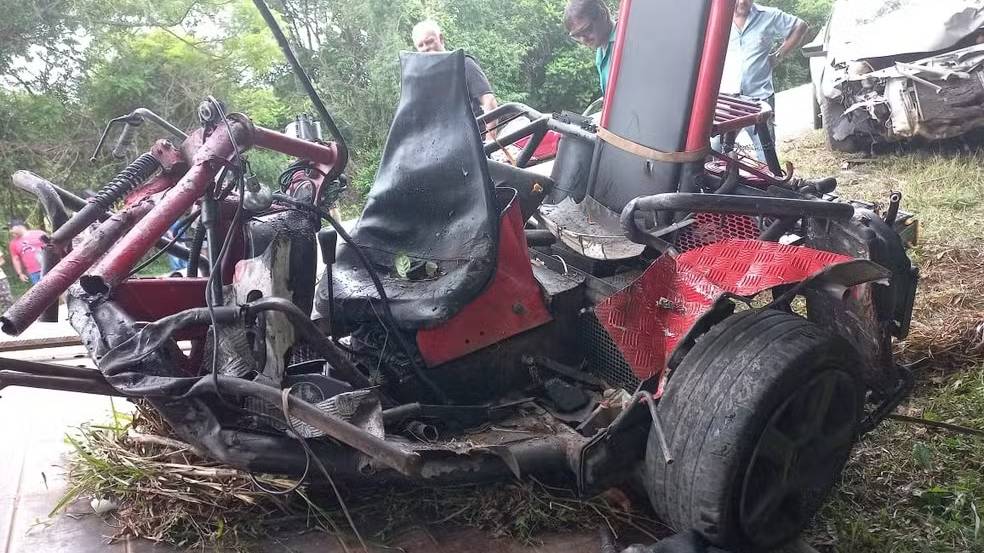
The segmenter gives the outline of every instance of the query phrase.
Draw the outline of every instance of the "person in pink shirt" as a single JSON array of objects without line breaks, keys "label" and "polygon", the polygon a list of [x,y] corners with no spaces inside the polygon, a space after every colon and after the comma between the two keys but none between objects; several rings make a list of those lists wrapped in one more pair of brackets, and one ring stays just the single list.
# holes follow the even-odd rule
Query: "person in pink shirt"
[{"label": "person in pink shirt", "polygon": [[44,246],[42,239],[45,233],[39,230],[30,230],[21,222],[14,222],[10,228],[11,239],[9,247],[13,265],[20,279],[25,282],[30,281],[32,285],[37,283],[42,275],[41,259]]}]

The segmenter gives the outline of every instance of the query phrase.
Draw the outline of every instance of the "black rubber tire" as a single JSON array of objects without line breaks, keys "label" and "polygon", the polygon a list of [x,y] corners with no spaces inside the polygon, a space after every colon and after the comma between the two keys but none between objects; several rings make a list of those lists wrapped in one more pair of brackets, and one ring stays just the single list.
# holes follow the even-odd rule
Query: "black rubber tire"
[{"label": "black rubber tire", "polygon": [[813,127],[815,131],[823,128],[823,119],[819,101],[818,100],[818,92],[815,84],[811,86],[812,95],[811,98],[811,102],[813,117]]},{"label": "black rubber tire", "polygon": [[833,102],[826,98],[822,98],[819,102],[819,108],[821,115],[822,125],[825,131],[828,145],[831,150],[846,153],[855,153],[864,150],[861,140],[857,137],[852,135],[840,140],[835,139],[833,135],[833,126],[836,122],[844,113],[844,108],[838,102]]},{"label": "black rubber tire", "polygon": [[[658,516],[677,531],[696,530],[717,547],[740,551],[765,551],[793,539],[812,518],[842,470],[857,437],[864,399],[858,355],[844,339],[794,314],[772,310],[745,310],[719,323],[699,339],[674,372],[657,407],[674,463],[667,465],[653,429],[647,445],[645,468],[649,497]],[[769,493],[767,486],[749,486],[749,482],[770,482],[762,476],[771,456],[759,453],[766,429],[801,427],[795,414],[812,410],[817,396],[807,395],[806,408],[793,399],[814,391],[814,382],[837,382],[835,390],[825,392],[830,404],[819,426],[808,424],[816,440],[827,440],[825,433],[831,427],[831,443],[791,455],[795,478],[809,472],[808,484],[788,486],[799,491],[787,498],[783,494],[779,509],[767,512],[768,529],[757,534],[748,530],[743,514],[748,502]],[[821,452],[813,456],[807,455],[808,450]],[[837,426],[827,427],[836,418]]]}]

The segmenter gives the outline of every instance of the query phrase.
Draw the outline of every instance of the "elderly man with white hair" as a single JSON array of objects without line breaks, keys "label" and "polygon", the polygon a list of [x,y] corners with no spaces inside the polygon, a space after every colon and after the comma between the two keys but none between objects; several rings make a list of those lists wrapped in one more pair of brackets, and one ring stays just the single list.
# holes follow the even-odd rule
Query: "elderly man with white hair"
[{"label": "elderly man with white hair", "polygon": [[[476,117],[495,109],[498,105],[487,77],[473,57],[466,55],[465,62],[465,79],[471,101],[472,110]],[[415,25],[412,31],[412,39],[417,52],[446,52],[445,40],[440,27],[434,20],[424,20]],[[484,131],[486,127],[480,123],[480,130]],[[494,121],[490,121],[489,125],[494,128]],[[494,131],[490,131],[490,135],[494,138]]]}]

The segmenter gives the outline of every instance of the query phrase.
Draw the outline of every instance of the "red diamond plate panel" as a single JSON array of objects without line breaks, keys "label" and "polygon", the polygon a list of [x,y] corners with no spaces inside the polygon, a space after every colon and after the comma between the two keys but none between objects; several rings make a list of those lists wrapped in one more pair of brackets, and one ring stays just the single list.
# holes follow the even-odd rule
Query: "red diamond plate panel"
[{"label": "red diamond plate panel", "polygon": [[755,240],[725,240],[686,252],[676,257],[662,256],[628,287],[608,298],[595,308],[596,316],[619,347],[634,373],[642,380],[662,373],[671,353],[700,317],[726,292],[744,296],[751,296],[779,285],[794,283],[808,279],[832,265],[848,261],[853,258],[828,252]]}]

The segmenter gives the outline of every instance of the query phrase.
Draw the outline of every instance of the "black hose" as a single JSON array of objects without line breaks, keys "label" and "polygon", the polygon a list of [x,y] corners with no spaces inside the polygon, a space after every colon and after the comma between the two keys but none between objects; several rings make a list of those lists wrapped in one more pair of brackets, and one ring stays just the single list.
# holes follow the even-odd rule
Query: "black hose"
[{"label": "black hose", "polygon": [[264,0],[252,0],[270,29],[282,51],[323,122],[328,129],[336,143],[338,154],[336,165],[340,171],[346,166],[348,159],[348,148],[340,131],[326,108],[307,74],[297,59],[287,39],[273,15],[270,11]]},{"label": "black hose", "polygon": [[189,256],[187,272],[187,276],[191,278],[197,277],[201,268],[201,255],[207,231],[205,225],[200,221],[196,223],[194,236],[189,251]]},{"label": "black hose", "polygon": [[623,230],[631,241],[638,241],[643,233],[636,225],[635,216],[637,211],[673,211],[740,214],[786,218],[790,217],[847,220],[853,216],[854,209],[850,204],[815,200],[806,200],[753,196],[713,194],[666,193],[636,198],[630,201],[622,211],[620,221]]},{"label": "black hose", "polygon": [[308,343],[315,348],[338,373],[337,376],[358,388],[366,388],[372,386],[371,382],[361,373],[335,345],[330,338],[322,333],[299,307],[290,301],[280,297],[265,297],[250,303],[244,307],[247,317],[253,317],[262,311],[276,311],[285,315]]}]

